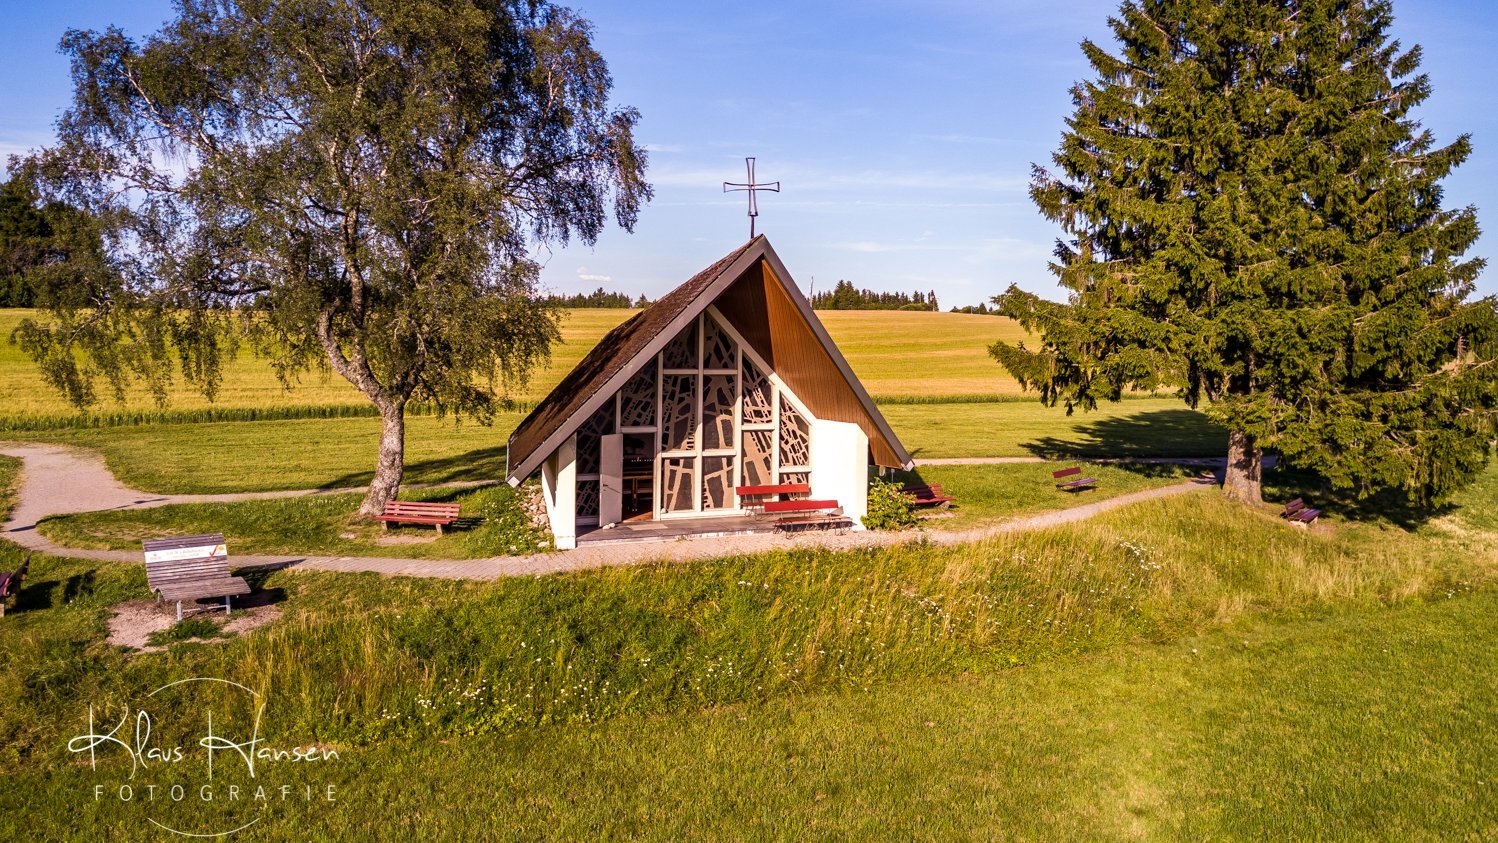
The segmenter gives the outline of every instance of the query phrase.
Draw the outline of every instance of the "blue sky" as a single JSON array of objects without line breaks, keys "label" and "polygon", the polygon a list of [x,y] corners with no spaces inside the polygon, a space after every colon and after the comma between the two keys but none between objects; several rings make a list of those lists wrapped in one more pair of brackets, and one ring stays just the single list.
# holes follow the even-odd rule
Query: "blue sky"
[{"label": "blue sky", "polygon": [[[617,101],[642,111],[639,137],[652,151],[650,176],[657,193],[632,234],[610,229],[593,248],[577,244],[540,253],[546,287],[564,293],[604,287],[658,296],[734,247],[748,236],[743,194],[722,194],[722,181],[743,181],[743,157],[756,155],[761,181],[782,181],[782,193],[761,195],[759,222],[803,288],[827,288],[840,279],[883,290],[937,290],[944,306],[978,303],[1013,283],[1048,296],[1059,296],[1045,265],[1058,231],[1038,215],[1026,196],[1030,164],[1048,162],[1069,109],[1068,87],[1088,73],[1077,44],[1087,36],[1106,43],[1114,0],[957,0],[830,2],[666,3],[649,0],[584,0],[570,4],[596,25],[596,43],[611,66]],[[1477,151],[1447,182],[1447,206],[1477,205],[1486,228],[1498,225],[1498,97],[1492,93],[1498,74],[1498,4],[1468,0],[1396,0],[1396,35],[1407,45],[1421,43],[1436,92],[1419,115],[1442,143],[1470,131]],[[67,64],[54,48],[64,29],[117,25],[143,36],[170,15],[170,4],[159,0],[4,4],[0,54],[0,155],[50,142],[52,123],[68,101]],[[1485,294],[1498,294],[1498,271],[1488,271],[1479,288]],[[1498,239],[1497,232],[1480,241],[1475,254],[1489,255]]]}]

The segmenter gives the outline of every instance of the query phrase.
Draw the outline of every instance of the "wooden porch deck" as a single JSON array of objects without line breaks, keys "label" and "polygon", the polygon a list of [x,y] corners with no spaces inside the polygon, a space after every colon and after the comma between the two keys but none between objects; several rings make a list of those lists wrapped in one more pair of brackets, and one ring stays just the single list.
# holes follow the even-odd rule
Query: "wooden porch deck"
[{"label": "wooden porch deck", "polygon": [[730,516],[648,521],[626,521],[607,528],[590,527],[581,529],[577,538],[579,547],[620,543],[759,534],[776,532],[774,520],[758,519],[749,516],[735,515]]}]

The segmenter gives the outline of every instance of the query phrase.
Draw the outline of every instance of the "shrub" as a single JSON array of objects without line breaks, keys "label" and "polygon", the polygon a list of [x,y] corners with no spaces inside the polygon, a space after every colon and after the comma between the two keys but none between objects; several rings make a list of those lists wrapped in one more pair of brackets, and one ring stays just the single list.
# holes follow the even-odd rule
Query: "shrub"
[{"label": "shrub", "polygon": [[862,519],[863,526],[871,530],[897,530],[913,526],[918,522],[914,510],[914,498],[902,492],[899,484],[875,478],[870,485],[868,497],[868,512]]}]

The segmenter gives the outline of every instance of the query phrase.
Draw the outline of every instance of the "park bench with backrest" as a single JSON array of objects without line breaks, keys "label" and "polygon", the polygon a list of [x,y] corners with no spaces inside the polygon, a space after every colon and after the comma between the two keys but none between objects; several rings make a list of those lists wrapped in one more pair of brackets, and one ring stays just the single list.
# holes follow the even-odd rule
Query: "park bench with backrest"
[{"label": "park bench with backrest", "polygon": [[1296,498],[1286,503],[1282,516],[1293,523],[1308,525],[1316,521],[1323,512],[1307,507],[1302,498]]},{"label": "park bench with backrest", "polygon": [[[1068,492],[1074,492],[1086,489],[1095,489],[1097,481],[1095,478],[1081,478],[1082,470],[1079,466],[1053,472],[1053,479],[1056,483],[1056,488]],[[1080,479],[1067,480],[1067,478],[1076,477]]]},{"label": "park bench with backrest", "polygon": [[951,496],[944,495],[942,486],[938,483],[924,485],[908,485],[901,488],[901,493],[912,497],[914,506],[939,506],[946,509],[955,498]]},{"label": "park bench with backrest", "polygon": [[775,516],[776,528],[795,529],[819,526],[846,526],[848,520],[841,517],[841,506],[836,500],[813,500],[808,497],[811,490],[808,484],[789,483],[784,484],[739,486],[734,489],[744,507],[761,516]]},{"label": "park bench with backrest", "polygon": [[438,533],[442,535],[444,526],[451,526],[459,517],[460,505],[456,503],[446,503],[399,501],[392,500],[386,503],[382,514],[374,517],[382,523],[382,528],[388,530],[391,523],[413,523],[434,525]]},{"label": "park bench with backrest", "polygon": [[[226,614],[230,612],[230,597],[250,594],[250,587],[244,579],[230,575],[225,541],[222,534],[207,534],[193,536],[143,540],[143,545],[148,586],[160,599],[177,603],[177,620],[183,617],[183,602],[222,597]],[[213,611],[215,606],[199,611]]]},{"label": "park bench with backrest", "polygon": [[31,554],[27,552],[19,568],[11,572],[0,572],[0,617],[4,616],[6,603],[10,597],[18,594],[23,584],[28,572]]}]

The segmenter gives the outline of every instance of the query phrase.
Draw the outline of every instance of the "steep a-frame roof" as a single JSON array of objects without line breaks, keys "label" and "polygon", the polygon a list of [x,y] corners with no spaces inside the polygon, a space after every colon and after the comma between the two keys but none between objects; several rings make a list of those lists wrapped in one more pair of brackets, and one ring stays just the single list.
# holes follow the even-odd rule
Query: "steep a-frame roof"
[{"label": "steep a-frame roof", "polygon": [[[798,323],[782,356],[826,355],[822,372],[835,371],[837,376],[808,379],[806,393],[787,377],[788,384],[817,417],[859,423],[868,435],[876,464],[911,467],[911,458],[848,365],[763,234],[731,252],[607,334],[514,431],[509,440],[507,480],[514,485],[523,481],[634,374],[695,318],[732,288],[735,295],[723,300],[731,322],[749,318]],[[783,367],[774,360],[771,331],[749,328],[745,339],[779,372]]]}]

